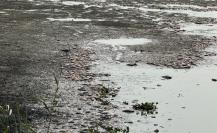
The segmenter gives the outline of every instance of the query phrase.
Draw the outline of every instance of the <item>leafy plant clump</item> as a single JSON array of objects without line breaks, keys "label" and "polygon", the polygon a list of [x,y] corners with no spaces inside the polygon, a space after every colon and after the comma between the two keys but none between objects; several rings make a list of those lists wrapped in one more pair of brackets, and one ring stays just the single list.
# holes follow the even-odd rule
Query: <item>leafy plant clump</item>
[{"label": "leafy plant clump", "polygon": [[109,93],[109,88],[108,88],[104,86],[103,85],[100,89],[99,87],[99,93],[101,97],[106,97]]},{"label": "leafy plant clump", "polygon": [[108,127],[106,130],[107,132],[112,133],[129,133],[129,127],[125,128],[127,129],[116,128],[112,127]]},{"label": "leafy plant clump", "polygon": [[0,106],[0,133],[35,133],[35,132],[32,127],[30,123],[27,119],[27,113],[22,111],[18,105],[17,105],[16,109],[13,109],[8,105],[4,106]]},{"label": "leafy plant clump", "polygon": [[133,109],[147,112],[148,114],[152,114],[156,111],[157,107],[156,104],[158,103],[149,102],[151,103],[147,102],[145,103],[137,104],[133,105]]},{"label": "leafy plant clump", "polygon": [[[104,129],[105,129],[107,133],[129,133],[129,127],[128,127],[125,129],[118,128],[114,127],[104,127]],[[88,129],[88,133],[100,133],[99,129],[98,128],[96,129]]]}]

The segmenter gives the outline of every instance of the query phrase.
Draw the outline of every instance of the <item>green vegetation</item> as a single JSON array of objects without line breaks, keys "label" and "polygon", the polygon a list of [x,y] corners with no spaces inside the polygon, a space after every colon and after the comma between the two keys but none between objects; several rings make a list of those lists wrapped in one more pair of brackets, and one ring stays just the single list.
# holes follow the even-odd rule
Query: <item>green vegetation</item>
[{"label": "green vegetation", "polygon": [[0,106],[0,132],[3,133],[35,133],[35,132],[32,127],[30,123],[27,118],[27,112],[22,110],[21,109],[19,105],[18,106],[17,104],[15,109],[10,108],[10,105],[5,105],[7,106]]},{"label": "green vegetation", "polygon": [[[105,127],[107,128],[103,128],[107,131],[105,132],[112,133],[129,133],[129,127],[128,127],[125,129],[118,128],[112,127]],[[88,133],[100,133],[100,132],[98,128],[98,127],[95,129],[88,129]]]},{"label": "green vegetation", "polygon": [[101,97],[106,97],[109,93],[109,88],[105,87],[106,86],[101,86],[101,88],[99,88],[99,93]]},{"label": "green vegetation", "polygon": [[[18,104],[13,104],[9,105],[0,105],[0,133],[36,133],[36,132],[33,128],[31,123],[28,119],[28,114],[26,109],[24,109],[26,105],[24,104],[23,108],[22,106]],[[54,95],[51,97],[51,101],[44,100],[43,98],[37,98],[37,101],[44,105],[44,108],[48,111],[49,115],[49,120],[48,118],[49,124],[49,126],[52,118],[52,114],[57,110],[55,109],[58,103],[57,98],[57,97],[59,93],[59,82],[56,76],[54,75],[55,82],[56,86],[54,91]],[[50,128],[48,125],[47,133],[49,133]]]}]

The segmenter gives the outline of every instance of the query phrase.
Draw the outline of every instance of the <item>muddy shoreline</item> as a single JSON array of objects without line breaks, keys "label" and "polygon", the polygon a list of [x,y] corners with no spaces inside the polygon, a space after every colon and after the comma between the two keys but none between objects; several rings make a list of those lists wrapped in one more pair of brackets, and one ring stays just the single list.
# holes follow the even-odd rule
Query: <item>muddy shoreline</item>
[{"label": "muddy shoreline", "polygon": [[[196,67],[208,57],[215,57],[216,53],[212,51],[205,51],[205,49],[216,44],[216,32],[212,30],[215,26],[217,22],[215,16],[209,15],[216,12],[215,3],[211,1],[196,3],[194,0],[185,7],[186,1],[174,2],[167,3],[166,1],[115,1],[111,0],[105,1],[97,1],[92,2],[88,1],[52,1],[30,0],[12,1],[6,0],[0,2],[0,86],[1,90],[0,95],[0,100],[2,105],[9,104],[13,105],[18,104],[27,109],[29,118],[37,132],[69,132],[87,132],[90,130],[95,130],[99,127],[101,132],[107,132],[116,128],[125,130],[133,122],[125,119],[129,115],[122,115],[116,112],[118,110],[125,114],[131,114],[129,117],[142,112],[132,110],[131,101],[121,101],[121,104],[116,104],[118,98],[125,95],[122,90],[126,88],[128,93],[134,83],[132,79],[124,78],[136,76],[135,82],[138,82],[137,90],[140,86],[140,82],[154,82],[154,86],[143,86],[143,92],[147,88],[160,88],[161,84],[156,83],[154,78],[148,78],[143,80],[137,77],[146,78],[142,73],[145,68],[153,77],[152,72],[162,78],[161,71],[158,71],[158,67],[173,74],[173,70],[178,69],[185,71]],[[44,105],[51,107],[55,96],[55,111],[50,112]],[[202,12],[206,12],[209,17],[197,15]],[[157,132],[160,127],[155,125],[156,129],[149,132]],[[194,27],[201,27],[206,29],[198,29]],[[174,83],[180,83],[175,79]],[[167,118],[169,122],[172,118]],[[133,84],[126,85],[128,82]],[[151,115],[152,119],[156,116]]]}]

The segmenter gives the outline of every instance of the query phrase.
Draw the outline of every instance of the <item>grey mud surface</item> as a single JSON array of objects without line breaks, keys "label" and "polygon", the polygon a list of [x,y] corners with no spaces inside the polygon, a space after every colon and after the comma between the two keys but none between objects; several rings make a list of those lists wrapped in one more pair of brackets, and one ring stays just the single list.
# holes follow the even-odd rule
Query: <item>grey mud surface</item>
[{"label": "grey mud surface", "polygon": [[[125,127],[115,113],[111,113],[116,106],[108,102],[110,99],[100,97],[98,89],[103,88],[100,80],[97,80],[110,74],[92,71],[100,62],[115,63],[135,63],[148,64],[165,68],[166,67],[178,69],[188,69],[196,65],[207,56],[214,56],[216,53],[203,51],[206,48],[216,42],[216,36],[208,37],[184,34],[185,31],[180,28],[179,22],[201,24],[217,24],[216,17],[193,17],[186,14],[178,13],[169,13],[158,11],[146,11],[138,10],[139,7],[144,7],[150,9],[158,9],[163,10],[169,7],[163,7],[160,5],[173,4],[180,4],[197,5],[202,7],[217,6],[215,1],[193,1],[189,2],[184,0],[180,1],[118,0],[98,0],[90,1],[86,0],[80,1],[85,3],[71,5],[57,0],[46,1],[40,0],[2,0],[0,4],[0,98],[2,104],[6,103],[11,104],[15,101],[27,104],[31,109],[29,110],[30,118],[39,132],[45,132],[48,128],[47,114],[41,103],[36,99],[46,99],[47,104],[54,94],[55,88],[54,74],[60,82],[60,89],[58,100],[57,112],[52,117],[50,128],[50,132],[87,132],[85,129],[98,126],[104,128],[108,126]],[[94,40],[105,39],[117,39],[120,38],[146,38],[154,41],[145,45],[134,45],[116,49],[112,45],[98,44]],[[205,11],[210,10],[215,11],[216,9],[208,9],[188,8],[193,11]],[[82,18],[75,21],[63,21],[67,18]],[[117,93],[117,86],[111,84],[113,93]]]}]

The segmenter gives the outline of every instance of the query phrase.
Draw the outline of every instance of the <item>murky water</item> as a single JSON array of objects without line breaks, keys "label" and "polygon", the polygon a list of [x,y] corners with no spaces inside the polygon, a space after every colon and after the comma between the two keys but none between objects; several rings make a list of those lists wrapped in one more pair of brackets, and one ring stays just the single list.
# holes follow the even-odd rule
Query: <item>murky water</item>
[{"label": "murky water", "polygon": [[[126,66],[126,64],[121,64],[100,62],[96,70],[105,73],[110,73],[112,76],[108,79],[114,82],[121,87],[117,97],[115,97],[113,103],[117,105],[121,108],[113,111],[124,118],[124,122],[134,122],[131,124],[127,124],[133,133],[144,132],[152,132],[157,129],[164,133],[194,133],[215,132],[217,129],[216,125],[217,121],[217,107],[216,103],[217,91],[217,83],[212,81],[212,78],[217,78],[217,67],[215,63],[217,58],[207,60],[213,64],[205,66],[203,62],[201,65],[190,70],[177,70],[166,68],[155,67],[143,64],[133,67]],[[138,100],[138,103],[145,102],[158,102],[158,113],[153,119],[153,115],[147,116],[142,116],[136,113],[130,114],[123,113],[122,110],[127,109],[132,109],[131,105],[133,105],[135,100]],[[172,76],[172,80],[163,80],[161,76],[168,75]],[[123,105],[124,100],[125,101],[129,102],[129,105]]]},{"label": "murky water", "polygon": [[[112,111],[116,114],[122,117],[124,121],[122,121],[125,125],[130,127],[130,132],[135,133],[151,133],[157,129],[162,133],[195,133],[216,132],[217,114],[216,115],[217,109],[216,101],[217,95],[217,82],[211,80],[217,78],[217,57],[211,57],[206,59],[206,61],[202,62],[197,66],[189,70],[177,70],[168,68],[156,67],[144,64],[139,64],[138,66],[130,67],[123,63],[99,61],[99,64],[94,71],[112,74],[110,78],[106,77],[106,79],[116,83],[116,85],[121,87],[120,91],[113,101],[114,104],[120,107]],[[185,14],[191,17],[216,18],[216,11],[195,11],[194,9],[206,10],[212,8],[217,8],[215,7],[204,7],[193,5],[182,5],[170,4],[168,5],[159,5],[162,7],[171,8],[173,9],[151,9],[146,7],[138,8],[140,10],[144,12],[162,12],[174,14],[178,13],[181,14]],[[207,37],[212,37],[217,35],[216,24],[199,24],[183,22],[180,22],[180,29],[184,31],[182,34],[193,35],[199,35]],[[145,116],[140,114],[140,112],[128,113],[124,113],[121,111],[128,109],[132,110],[132,105],[138,102],[138,103],[147,102],[158,102],[158,114]],[[173,78],[169,80],[164,80],[161,76],[169,75]],[[213,46],[207,50],[216,52],[217,47]],[[116,6],[122,9],[134,9],[131,7]],[[117,44],[121,44],[117,42],[111,43],[110,45]],[[129,103],[129,105],[123,104],[123,102]],[[122,56],[121,54],[116,56]],[[160,17],[158,20],[161,21]]]},{"label": "murky water", "polygon": [[217,36],[217,25],[215,24],[199,24],[189,23],[185,23],[183,24],[179,24],[181,25],[181,29],[184,30],[184,34],[195,35],[200,35],[204,36],[209,37]]},{"label": "murky water", "polygon": [[[120,38],[116,39],[104,39],[96,40],[92,43],[98,45],[102,44],[105,45],[110,45],[112,46],[114,50],[122,50],[120,49],[124,50],[126,47],[127,46],[142,45],[147,45],[147,44],[152,42],[152,40],[151,39],[143,38]],[[116,59],[120,58],[117,55]]]}]

